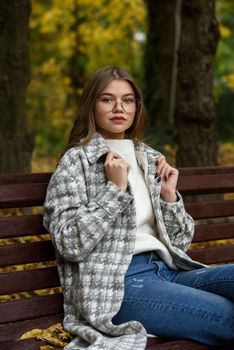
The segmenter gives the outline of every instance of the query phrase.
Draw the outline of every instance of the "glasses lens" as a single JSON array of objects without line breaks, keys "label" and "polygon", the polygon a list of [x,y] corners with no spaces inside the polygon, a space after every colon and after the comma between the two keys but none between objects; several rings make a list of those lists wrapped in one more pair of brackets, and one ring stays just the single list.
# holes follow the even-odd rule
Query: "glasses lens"
[{"label": "glasses lens", "polygon": [[137,108],[136,107],[136,102],[135,98],[131,97],[129,98],[127,98],[122,101],[122,106],[125,112],[130,113],[131,113],[135,112]]},{"label": "glasses lens", "polygon": [[[104,112],[109,112],[113,110],[117,106],[117,102],[116,100],[112,98],[108,98],[104,97],[97,100],[99,109]],[[132,113],[136,112],[137,108],[138,108],[136,100],[134,97],[126,97],[128,98],[124,98],[121,102],[121,105],[124,111],[128,113]]]},{"label": "glasses lens", "polygon": [[100,98],[98,101],[98,105],[100,110],[104,112],[108,112],[112,111],[115,106],[116,103],[114,99],[108,98]]}]

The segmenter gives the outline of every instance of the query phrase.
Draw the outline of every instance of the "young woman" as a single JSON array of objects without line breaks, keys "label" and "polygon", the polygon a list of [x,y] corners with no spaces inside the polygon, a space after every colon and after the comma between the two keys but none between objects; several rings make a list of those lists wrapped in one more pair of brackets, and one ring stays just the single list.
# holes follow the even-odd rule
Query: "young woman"
[{"label": "young woman", "polygon": [[57,256],[59,274],[64,296],[64,327],[76,337],[65,349],[95,349],[144,350],[146,345],[147,333],[172,339],[185,338],[215,346],[234,342],[234,265],[226,265],[215,267],[207,267],[190,259],[185,252],[190,244],[193,236],[194,226],[193,220],[185,211],[182,199],[176,188],[178,176],[178,171],[167,163],[164,156],[147,146],[141,141],[145,123],[145,115],[141,93],[130,75],[118,68],[110,66],[98,70],[88,79],[83,92],[77,118],[70,136],[69,148],[62,158],[50,182],[45,203],[44,225],[51,233]]}]

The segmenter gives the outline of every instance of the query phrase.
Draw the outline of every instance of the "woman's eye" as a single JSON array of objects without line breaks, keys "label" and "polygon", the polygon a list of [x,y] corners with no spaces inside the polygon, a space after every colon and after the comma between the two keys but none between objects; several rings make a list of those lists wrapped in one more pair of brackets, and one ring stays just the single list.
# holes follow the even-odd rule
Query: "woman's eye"
[{"label": "woman's eye", "polygon": [[124,99],[123,102],[127,104],[135,103],[135,99],[131,98],[126,98],[128,99]]},{"label": "woman's eye", "polygon": [[102,101],[100,102],[107,103],[112,103],[113,99],[109,98],[104,98],[100,100]]}]

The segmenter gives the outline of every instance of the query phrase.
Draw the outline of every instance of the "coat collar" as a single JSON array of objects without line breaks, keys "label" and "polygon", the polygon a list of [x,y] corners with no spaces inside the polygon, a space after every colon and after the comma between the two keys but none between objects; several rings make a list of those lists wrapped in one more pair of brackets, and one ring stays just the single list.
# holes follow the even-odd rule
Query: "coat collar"
[{"label": "coat collar", "polygon": [[[98,159],[105,155],[106,154],[110,151],[110,149],[107,143],[100,133],[96,132],[93,138],[90,142],[89,144],[83,146],[84,152],[85,152],[90,163],[92,164],[98,161]],[[147,153],[152,155],[153,156],[157,156],[159,153],[150,147],[141,142],[139,143],[135,143],[135,151]]]},{"label": "coat collar", "polygon": [[99,158],[110,151],[108,146],[105,140],[101,135],[100,133],[96,132],[90,143],[83,146],[84,152],[85,152],[90,163],[92,164],[98,161]]}]

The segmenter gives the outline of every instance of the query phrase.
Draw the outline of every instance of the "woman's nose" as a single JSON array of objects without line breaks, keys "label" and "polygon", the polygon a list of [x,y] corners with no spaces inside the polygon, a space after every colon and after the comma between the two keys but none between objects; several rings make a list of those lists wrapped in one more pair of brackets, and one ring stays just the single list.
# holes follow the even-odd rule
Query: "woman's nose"
[{"label": "woman's nose", "polygon": [[116,102],[114,108],[115,111],[123,111],[122,102],[121,100],[116,100]]}]

